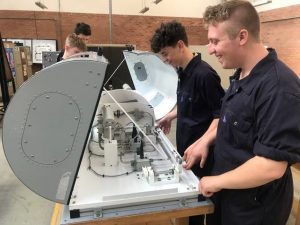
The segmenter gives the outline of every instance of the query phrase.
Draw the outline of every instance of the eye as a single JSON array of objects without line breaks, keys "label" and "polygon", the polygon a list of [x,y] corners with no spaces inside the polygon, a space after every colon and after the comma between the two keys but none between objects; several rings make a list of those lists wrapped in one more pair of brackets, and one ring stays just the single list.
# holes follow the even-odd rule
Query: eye
[{"label": "eye", "polygon": [[167,56],[167,53],[163,52],[165,53],[162,53],[162,56],[165,57]]},{"label": "eye", "polygon": [[214,39],[210,39],[210,44],[217,45],[219,41],[220,40]]}]

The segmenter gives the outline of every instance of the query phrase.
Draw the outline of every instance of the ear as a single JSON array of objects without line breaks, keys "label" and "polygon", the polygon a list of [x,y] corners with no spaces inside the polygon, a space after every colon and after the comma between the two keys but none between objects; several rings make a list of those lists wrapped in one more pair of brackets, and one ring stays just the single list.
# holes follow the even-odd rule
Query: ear
[{"label": "ear", "polygon": [[245,45],[247,43],[249,36],[249,34],[247,30],[245,29],[241,29],[238,35],[239,40],[240,44],[241,45]]},{"label": "ear", "polygon": [[65,45],[64,49],[65,47],[65,51],[68,51],[70,47],[68,46],[70,45]]},{"label": "ear", "polygon": [[185,46],[184,42],[181,40],[180,39],[177,43],[177,46],[181,49]]}]

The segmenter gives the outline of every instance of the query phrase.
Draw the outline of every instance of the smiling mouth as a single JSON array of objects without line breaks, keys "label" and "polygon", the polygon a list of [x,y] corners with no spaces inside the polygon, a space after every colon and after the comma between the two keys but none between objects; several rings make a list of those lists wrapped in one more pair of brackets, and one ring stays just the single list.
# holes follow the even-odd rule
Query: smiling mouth
[{"label": "smiling mouth", "polygon": [[221,61],[222,57],[220,56],[216,56],[219,61]]}]

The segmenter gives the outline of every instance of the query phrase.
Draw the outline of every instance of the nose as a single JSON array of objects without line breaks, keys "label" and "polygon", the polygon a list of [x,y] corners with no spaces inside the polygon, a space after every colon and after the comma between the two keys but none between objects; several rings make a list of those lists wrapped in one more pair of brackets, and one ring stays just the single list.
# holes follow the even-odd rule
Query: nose
[{"label": "nose", "polygon": [[213,44],[211,43],[209,43],[208,46],[208,53],[211,55],[215,53],[215,48]]}]

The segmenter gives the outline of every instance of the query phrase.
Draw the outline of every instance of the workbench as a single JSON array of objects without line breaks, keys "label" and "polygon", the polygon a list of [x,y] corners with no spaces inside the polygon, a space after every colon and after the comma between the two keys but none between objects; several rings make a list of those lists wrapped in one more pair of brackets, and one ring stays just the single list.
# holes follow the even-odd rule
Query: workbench
[{"label": "workbench", "polygon": [[[76,221],[76,222],[67,223],[67,224],[86,225],[187,225],[189,216],[199,215],[203,215],[213,213],[214,207],[211,201],[207,200],[201,206],[191,207],[183,207],[179,209],[158,211],[150,213],[137,214],[133,215],[116,217],[107,219],[99,218],[80,222]],[[64,224],[64,214],[68,207],[60,204],[56,204],[53,213],[51,221],[51,225],[59,225]]]}]

